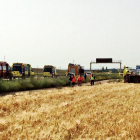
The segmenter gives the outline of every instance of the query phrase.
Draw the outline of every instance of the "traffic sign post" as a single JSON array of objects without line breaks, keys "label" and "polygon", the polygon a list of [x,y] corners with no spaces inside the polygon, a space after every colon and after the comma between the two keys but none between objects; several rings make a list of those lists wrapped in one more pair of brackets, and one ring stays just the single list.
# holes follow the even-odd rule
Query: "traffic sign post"
[{"label": "traffic sign post", "polygon": [[96,58],[96,61],[92,62],[90,62],[90,72],[91,70],[91,66],[92,64],[103,63],[113,63],[111,64],[115,63],[119,63],[120,65],[120,72],[121,70],[121,61],[113,61],[112,58]]},{"label": "traffic sign post", "polygon": [[136,70],[140,70],[140,65],[137,65],[136,68]]},{"label": "traffic sign post", "polygon": [[140,65],[136,65],[136,70],[139,74],[140,70]]}]

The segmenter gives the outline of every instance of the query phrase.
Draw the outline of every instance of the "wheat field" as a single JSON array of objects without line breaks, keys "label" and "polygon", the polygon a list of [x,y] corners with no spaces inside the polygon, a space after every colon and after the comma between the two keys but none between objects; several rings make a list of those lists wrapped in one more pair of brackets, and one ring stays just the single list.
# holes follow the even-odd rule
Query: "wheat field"
[{"label": "wheat field", "polygon": [[65,87],[61,89],[57,89],[41,90],[22,92],[18,92],[14,95],[8,95],[0,97],[0,139],[3,140],[21,140],[25,139],[30,140],[60,140],[79,139],[77,140],[86,139],[99,139],[116,140],[122,139],[126,140],[130,139],[140,139],[140,84],[108,83],[92,86],[84,85],[81,87]]}]

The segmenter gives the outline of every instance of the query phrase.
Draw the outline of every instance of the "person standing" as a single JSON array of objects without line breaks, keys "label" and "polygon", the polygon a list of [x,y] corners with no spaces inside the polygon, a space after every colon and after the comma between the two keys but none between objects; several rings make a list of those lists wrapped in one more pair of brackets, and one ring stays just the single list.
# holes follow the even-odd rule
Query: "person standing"
[{"label": "person standing", "polygon": [[72,78],[70,74],[69,79],[69,86],[71,86],[72,85],[71,80],[72,82]]},{"label": "person standing", "polygon": [[86,74],[85,72],[84,76],[85,82],[86,80]]},{"label": "person standing", "polygon": [[78,83],[78,86],[81,86],[82,84],[83,77],[80,75],[79,76],[77,79]]},{"label": "person standing", "polygon": [[90,79],[91,85],[94,85],[95,76],[92,74],[91,73]]},{"label": "person standing", "polygon": [[71,79],[72,87],[75,85],[76,80],[74,75],[72,75],[72,81]]},{"label": "person standing", "polygon": [[89,76],[89,83],[91,80],[92,72]]}]

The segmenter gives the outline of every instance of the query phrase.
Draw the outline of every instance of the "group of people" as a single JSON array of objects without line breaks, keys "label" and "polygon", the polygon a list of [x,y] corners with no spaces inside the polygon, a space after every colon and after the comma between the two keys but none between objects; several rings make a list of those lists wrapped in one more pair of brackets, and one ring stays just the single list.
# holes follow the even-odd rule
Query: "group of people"
[{"label": "group of people", "polygon": [[[69,83],[71,84],[69,85],[73,87],[75,85],[76,81],[76,77],[74,75],[70,75],[69,78]],[[90,84],[93,85],[94,85],[95,76],[92,74],[90,75],[89,76]],[[78,86],[81,86],[82,84],[83,78],[80,74],[77,79]],[[84,77],[85,81],[87,77],[85,73]]]},{"label": "group of people", "polygon": [[[72,74],[69,78],[70,86],[74,87],[73,86],[75,85],[76,81],[76,77],[73,75]],[[82,84],[82,82],[83,78],[80,74],[77,79],[78,85],[79,86],[83,85]]]}]

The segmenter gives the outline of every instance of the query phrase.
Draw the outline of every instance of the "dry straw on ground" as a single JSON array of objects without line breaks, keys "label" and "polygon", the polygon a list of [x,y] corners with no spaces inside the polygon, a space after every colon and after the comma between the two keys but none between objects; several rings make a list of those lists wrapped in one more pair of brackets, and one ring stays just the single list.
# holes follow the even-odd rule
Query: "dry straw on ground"
[{"label": "dry straw on ground", "polygon": [[140,139],[140,84],[110,83],[100,85],[76,87],[72,88],[67,87],[60,89],[41,90],[30,92],[21,92],[16,94],[16,96],[10,95],[5,96],[0,98],[0,139],[5,140],[12,139],[14,140],[19,139],[38,139],[45,140],[54,139],[54,140],[61,139],[59,140],[67,139],[108,139]]}]

